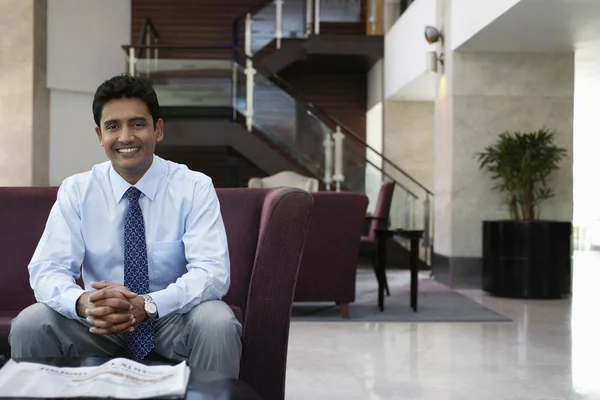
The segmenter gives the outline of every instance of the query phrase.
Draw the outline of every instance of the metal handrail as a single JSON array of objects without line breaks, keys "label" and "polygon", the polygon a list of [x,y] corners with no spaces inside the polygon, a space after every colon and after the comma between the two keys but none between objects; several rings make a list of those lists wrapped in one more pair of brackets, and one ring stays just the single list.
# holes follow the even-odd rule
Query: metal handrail
[{"label": "metal handrail", "polygon": [[129,45],[121,45],[122,49],[127,50],[131,48],[138,49],[168,49],[191,50],[232,50],[234,49],[233,45],[223,45],[217,46],[213,45],[209,46],[203,45],[176,44],[149,45],[137,45],[131,44]]},{"label": "metal handrail", "polygon": [[159,39],[160,37],[157,30],[154,25],[152,21],[149,17],[146,17],[145,21],[144,22],[140,36],[139,43],[143,44],[145,38],[148,31],[149,30],[150,30],[152,37],[156,39]]}]

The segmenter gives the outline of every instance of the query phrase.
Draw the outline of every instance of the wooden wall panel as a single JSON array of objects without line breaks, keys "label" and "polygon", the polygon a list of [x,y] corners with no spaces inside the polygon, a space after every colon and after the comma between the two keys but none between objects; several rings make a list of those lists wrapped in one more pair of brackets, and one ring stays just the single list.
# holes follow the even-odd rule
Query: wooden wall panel
[{"label": "wooden wall panel", "polygon": [[156,154],[161,157],[168,160],[186,165],[190,169],[204,173],[212,179],[213,183],[216,188],[236,187],[246,187],[250,178],[255,177],[265,177],[267,174],[250,161],[228,146],[157,146]]},{"label": "wooden wall panel", "polygon": [[363,72],[341,72],[325,71],[321,72],[312,70],[307,71],[303,66],[303,62],[299,62],[280,72],[279,76],[300,91],[306,99],[340,120],[362,138],[366,138],[366,115],[367,75]]},{"label": "wooden wall panel", "polygon": [[[176,0],[172,1],[158,0],[132,0],[132,21],[131,42],[137,44],[140,39],[140,35],[146,16],[151,19],[160,36],[160,44],[183,44],[213,46],[224,46],[233,44],[233,24],[236,18],[269,2],[265,0]],[[244,30],[242,17],[239,33],[239,39],[242,46]],[[216,54],[222,58],[231,58],[231,52],[223,52]],[[215,58],[214,51],[210,56]]]}]

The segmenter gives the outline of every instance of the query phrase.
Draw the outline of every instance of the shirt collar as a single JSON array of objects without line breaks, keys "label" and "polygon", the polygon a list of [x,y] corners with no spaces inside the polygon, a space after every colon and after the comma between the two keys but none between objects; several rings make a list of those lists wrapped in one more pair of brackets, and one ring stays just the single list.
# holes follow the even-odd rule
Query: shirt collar
[{"label": "shirt collar", "polygon": [[[161,175],[160,164],[158,157],[154,154],[152,164],[139,181],[134,186],[142,192],[147,197],[152,201],[154,200]],[[116,172],[111,164],[109,173],[110,175],[110,181],[116,202],[119,203],[123,197],[125,193],[132,185],[126,181]]]}]

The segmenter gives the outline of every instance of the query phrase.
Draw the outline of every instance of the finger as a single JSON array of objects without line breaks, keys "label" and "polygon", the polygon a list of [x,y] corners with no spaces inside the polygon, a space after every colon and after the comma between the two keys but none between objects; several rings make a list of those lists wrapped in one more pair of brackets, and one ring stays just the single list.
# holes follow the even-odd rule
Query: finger
[{"label": "finger", "polygon": [[132,332],[134,329],[129,321],[124,323],[113,325],[108,328],[98,328],[94,327],[90,328],[90,332],[95,334],[102,335],[108,335]]},{"label": "finger", "polygon": [[92,328],[107,329],[114,325],[114,324],[101,318],[93,317],[87,317],[86,320],[92,327]]},{"label": "finger", "polygon": [[135,320],[132,314],[111,314],[105,317],[94,317],[90,316],[85,319],[93,327],[107,329],[114,325],[129,323],[132,327],[135,323]]},{"label": "finger", "polygon": [[123,289],[119,289],[115,287],[107,287],[107,288],[95,291],[89,297],[89,301],[94,302],[105,299],[114,298],[118,299],[129,298],[133,298],[138,296],[127,289],[123,287]]},{"label": "finger", "polygon": [[123,310],[124,311],[131,310],[134,306],[126,300],[120,299],[111,298],[107,299],[100,300],[93,302],[93,307],[108,307],[112,308],[116,312]]},{"label": "finger", "polygon": [[102,289],[110,286],[114,286],[119,285],[119,284],[115,282],[105,281],[107,280],[103,280],[99,282],[92,282],[91,285],[93,288],[98,289]]},{"label": "finger", "polygon": [[102,319],[109,322],[113,325],[124,323],[128,321],[130,321],[132,327],[135,323],[135,319],[133,315],[131,314],[123,314],[117,313],[115,314],[111,314],[104,317]]},{"label": "finger", "polygon": [[93,308],[88,308],[86,311],[86,316],[91,317],[103,317],[113,313],[113,309],[110,307],[91,307]]}]

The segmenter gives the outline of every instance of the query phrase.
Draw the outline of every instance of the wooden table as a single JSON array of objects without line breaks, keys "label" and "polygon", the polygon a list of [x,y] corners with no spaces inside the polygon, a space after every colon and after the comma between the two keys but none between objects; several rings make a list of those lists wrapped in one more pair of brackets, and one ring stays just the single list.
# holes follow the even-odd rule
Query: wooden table
[{"label": "wooden table", "polygon": [[384,311],[384,296],[387,255],[386,242],[389,237],[399,236],[410,240],[410,274],[411,278],[410,287],[410,305],[414,312],[417,312],[418,302],[418,271],[419,249],[419,242],[423,236],[424,230],[384,229],[378,229],[374,232],[376,233],[378,263],[378,272],[376,269],[376,275],[378,282],[378,304],[380,311]]}]

